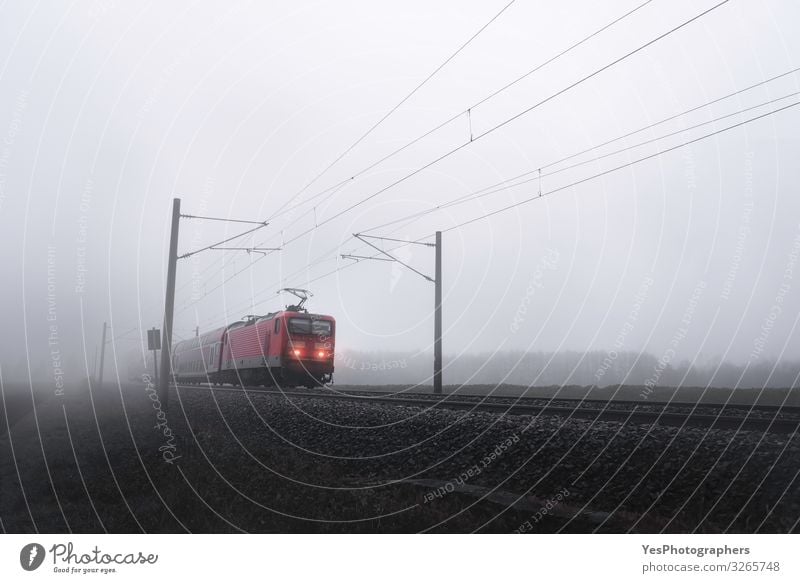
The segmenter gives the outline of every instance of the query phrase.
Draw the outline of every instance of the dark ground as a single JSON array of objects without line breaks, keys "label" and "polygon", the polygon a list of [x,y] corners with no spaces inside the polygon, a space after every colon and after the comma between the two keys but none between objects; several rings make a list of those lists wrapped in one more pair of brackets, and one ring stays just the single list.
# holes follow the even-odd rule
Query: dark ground
[{"label": "dark ground", "polygon": [[[156,410],[143,385],[108,386],[104,390],[72,389],[63,397],[38,398],[35,416],[29,390],[5,385],[3,394],[11,431],[0,437],[0,516],[4,532],[419,532],[512,532],[519,529],[531,532],[786,532],[797,530],[800,517],[800,448],[795,437],[687,428],[632,426],[548,417],[512,416],[313,399],[288,402],[282,397],[227,392],[215,394],[186,390],[173,397],[166,424],[176,437],[171,443],[157,424]],[[165,464],[161,449],[173,445],[177,460]]]},{"label": "dark ground", "polygon": [[[759,405],[800,407],[800,389],[756,388],[740,388],[733,391],[729,389],[714,387],[655,387],[651,390],[646,390],[644,386],[631,385],[598,387],[577,385],[530,387],[509,384],[497,385],[444,386],[444,394],[456,393],[460,395],[488,395],[500,397],[519,397],[565,399],[585,399],[635,401],[642,404],[655,403],[682,403],[746,405]],[[431,392],[431,386],[397,385],[368,386],[364,385],[344,385],[338,384],[334,386],[339,391],[389,392],[403,394],[411,392]],[[642,398],[643,393],[647,395],[646,399]]]}]

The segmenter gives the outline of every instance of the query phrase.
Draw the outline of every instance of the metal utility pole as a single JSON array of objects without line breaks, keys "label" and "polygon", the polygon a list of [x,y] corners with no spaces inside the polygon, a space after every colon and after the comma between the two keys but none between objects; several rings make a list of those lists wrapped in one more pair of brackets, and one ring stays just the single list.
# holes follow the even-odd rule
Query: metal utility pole
[{"label": "metal utility pole", "polygon": [[[174,198],[168,261],[165,300],[164,321],[162,333],[161,352],[161,374],[158,378],[158,396],[164,411],[168,410],[169,394],[169,382],[175,379],[172,367],[171,345],[173,328],[175,289],[177,261],[207,250],[229,250],[218,246],[266,227],[270,223],[263,221],[241,220],[217,217],[182,215],[180,211],[181,202],[179,198]],[[242,233],[227,238],[197,250],[178,256],[177,252],[179,233],[180,218],[252,224],[257,226]],[[262,250],[262,248],[242,248],[249,252]],[[196,336],[199,336],[199,326],[196,330]]]},{"label": "metal utility pole", "polygon": [[[399,239],[354,233],[354,237],[373,248],[385,257],[342,254],[341,257],[357,261],[364,260],[373,260],[395,262],[400,264],[421,276],[428,281],[433,282],[435,286],[434,311],[434,351],[433,384],[434,394],[442,394],[442,365],[443,361],[442,352],[442,231],[435,231],[435,244],[418,241],[410,241]],[[426,246],[435,248],[435,277],[432,278],[409,265],[373,243],[369,239],[387,241]]]},{"label": "metal utility pole", "polygon": [[442,242],[441,231],[436,231],[435,242],[435,297],[434,320],[434,367],[433,378],[434,394],[442,394]]},{"label": "metal utility pole", "polygon": [[161,343],[158,329],[154,327],[148,331],[148,347],[153,353],[153,358],[154,374],[153,379],[156,384],[158,384],[158,356],[157,352],[161,347]]},{"label": "metal utility pole", "polygon": [[98,378],[97,386],[102,388],[103,381],[104,359],[106,340],[107,324],[105,321],[103,324],[102,338],[100,354],[100,358]]},{"label": "metal utility pole", "polygon": [[154,376],[154,380],[157,384],[158,382],[158,352],[155,350],[153,350],[153,354]]},{"label": "metal utility pole", "polygon": [[168,407],[168,397],[169,383],[172,376],[171,359],[171,348],[174,306],[178,240],[180,217],[180,198],[174,198],[170,240],[168,255],[168,263],[163,331],[161,354],[161,375],[158,381],[158,394],[162,407],[166,411]]}]

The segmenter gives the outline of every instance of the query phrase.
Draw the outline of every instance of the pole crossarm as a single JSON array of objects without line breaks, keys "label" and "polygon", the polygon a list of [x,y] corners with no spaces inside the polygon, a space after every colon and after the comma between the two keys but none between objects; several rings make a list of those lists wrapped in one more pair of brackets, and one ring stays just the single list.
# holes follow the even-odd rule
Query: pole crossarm
[{"label": "pole crossarm", "polygon": [[266,222],[262,223],[258,223],[258,226],[236,235],[194,251],[178,256],[178,259],[184,259],[204,251],[219,247],[218,246],[256,231],[267,226],[269,223]]},{"label": "pole crossarm", "polygon": [[[419,271],[408,264],[400,260],[364,238],[366,236],[359,234],[354,234],[354,236],[366,244],[372,247],[380,253],[387,256],[392,261],[399,263],[422,277],[428,281],[435,283],[435,280],[427,275]],[[371,238],[376,238],[381,239],[378,237],[368,237]]]},{"label": "pole crossarm", "polygon": [[250,224],[255,224],[265,226],[268,224],[266,221],[258,221],[235,219],[216,217],[199,216],[186,214],[181,214],[179,217],[189,219],[210,220],[215,221],[230,222]]},{"label": "pole crossarm", "polygon": [[356,261],[365,260],[372,260],[388,262],[394,262],[394,260],[388,258],[373,256],[367,256],[348,254],[341,254],[341,258],[346,259],[351,259]]},{"label": "pole crossarm", "polygon": [[214,246],[208,249],[210,250],[233,251],[246,251],[248,254],[253,253],[259,253],[265,255],[270,251],[280,251],[283,249],[280,247],[220,247]]},{"label": "pole crossarm", "polygon": [[408,244],[412,244],[430,247],[435,247],[435,243],[428,243],[421,241],[412,241],[394,238],[376,236],[370,235],[360,234],[354,234],[354,236],[360,239],[369,238],[379,240],[397,242]]}]

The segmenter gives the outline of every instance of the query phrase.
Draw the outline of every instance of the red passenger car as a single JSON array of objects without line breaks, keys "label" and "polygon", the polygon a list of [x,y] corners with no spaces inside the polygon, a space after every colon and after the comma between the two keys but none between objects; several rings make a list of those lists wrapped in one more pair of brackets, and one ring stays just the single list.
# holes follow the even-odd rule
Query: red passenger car
[{"label": "red passenger car", "polygon": [[248,316],[243,320],[176,344],[173,349],[173,370],[177,382],[227,384],[246,386],[256,385],[289,387],[294,386],[318,386],[331,382],[334,369],[335,320],[332,316],[309,313],[299,306],[290,306],[285,310],[261,316]]}]

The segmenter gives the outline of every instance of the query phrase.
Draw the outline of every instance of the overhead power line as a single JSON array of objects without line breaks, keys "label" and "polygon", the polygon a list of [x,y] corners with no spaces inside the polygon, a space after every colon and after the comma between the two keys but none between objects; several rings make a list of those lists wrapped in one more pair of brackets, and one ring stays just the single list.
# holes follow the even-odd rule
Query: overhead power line
[{"label": "overhead power line", "polygon": [[239,223],[254,224],[259,225],[266,226],[267,222],[265,221],[259,221],[236,219],[217,217],[200,216],[184,214],[179,215],[181,218],[192,219],[208,220],[212,221],[229,222]]},{"label": "overhead power line", "polygon": [[800,71],[800,66],[780,74],[717,98],[655,122],[644,127],[622,135],[605,142],[542,166],[540,169],[544,169],[571,159],[634,135],[697,111],[769,83]]},{"label": "overhead power line", "polygon": [[466,221],[442,230],[442,232],[448,232],[506,211],[549,195],[557,193],[589,181],[615,172],[683,147],[709,138],[791,108],[800,105],[800,101],[790,104],[704,135],[681,143],[626,163],[543,193],[531,197]]},{"label": "overhead power line", "polygon": [[[496,96],[505,91],[536,72],[584,44],[590,40],[638,11],[652,2],[654,0],[647,0],[632,9],[599,28],[543,62],[537,65],[516,79],[491,93],[472,105],[402,146],[357,172],[350,177],[319,192],[313,196],[289,208],[285,208],[287,203],[293,200],[317,180],[319,176],[292,197],[267,219],[271,220],[277,218],[327,194],[324,200],[332,196],[347,184],[386,161],[451,123]],[[228,281],[249,268],[259,260],[264,258],[266,254],[249,266],[233,274]],[[509,4],[486,25],[480,30],[482,31],[504,11],[511,4]],[[308,211],[290,223],[289,227],[296,223],[311,211]],[[224,260],[223,265],[212,274],[215,275],[224,269]],[[265,244],[275,238],[274,236],[260,243]],[[315,220],[314,230],[320,226]],[[475,141],[472,134],[469,142]],[[475,39],[476,33],[468,43]],[[208,272],[209,266],[202,273]],[[301,235],[304,235],[312,231],[307,231]],[[211,289],[212,292],[220,286]],[[450,59],[457,54],[457,50]],[[368,133],[374,130],[373,127]],[[437,70],[441,69],[441,65]]]},{"label": "overhead power line", "polygon": [[341,257],[345,259],[350,259],[358,261],[361,260],[375,260],[394,263],[394,259],[387,258],[381,257],[376,257],[359,255],[349,254],[341,254]]},{"label": "overhead power line", "polygon": [[282,210],[285,206],[302,194],[355,148],[425,85],[496,20],[509,8],[513,5],[516,0],[512,0],[507,4],[466,41],[460,46],[428,75],[428,76],[406,95],[336,158],[299,191],[289,199],[278,210]]},{"label": "overhead power line", "polygon": [[[533,174],[533,170],[501,181],[492,185],[476,190],[434,207],[389,221],[362,231],[362,237],[366,233],[401,223],[407,223],[389,232],[390,234],[427,215],[449,207],[538,180],[539,176],[533,179],[513,182],[518,179]],[[578,152],[541,166],[541,168],[549,168],[561,162],[566,161],[650,129],[747,91],[799,71],[799,67],[717,98],[665,118]],[[785,99],[799,93],[795,92],[791,94],[747,108],[649,140],[576,164],[564,169],[542,175],[546,177],[564,170],[600,160],[614,154],[618,154],[684,132]],[[342,246],[337,244],[327,251],[322,253],[309,263],[296,271],[284,277],[282,281],[291,281],[295,276],[316,266],[335,259]],[[364,256],[351,253],[342,255],[342,257],[356,260],[371,259],[378,259],[378,255]],[[258,305],[266,300],[254,302],[252,299],[241,303],[242,308]],[[407,244],[403,240],[380,237],[380,239],[386,239]],[[414,242],[420,242],[429,237],[425,237]],[[400,245],[392,249],[400,248],[405,245]]]},{"label": "overhead power line", "polygon": [[[665,118],[598,144],[543,165],[535,169],[486,187],[470,194],[477,194],[483,191],[495,188],[503,184],[540,171],[622,140],[697,111],[798,72],[800,67],[798,67],[753,84]],[[538,66],[516,80],[470,107],[472,108],[505,90],[558,57],[578,46],[641,8],[653,0],[649,0],[591,34],[554,57]],[[461,112],[414,141],[407,144],[366,169],[372,168],[376,165],[451,122],[465,113]],[[406,220],[411,216],[391,221],[365,230],[367,232]],[[341,188],[349,179],[328,189]],[[426,210],[421,214],[427,214]]]},{"label": "overhead power line", "polygon": [[[733,112],[684,128],[622,148],[542,174],[539,173],[530,178],[526,178],[542,169],[554,166],[558,161],[543,166],[539,169],[525,172],[516,176],[466,194],[424,210],[409,214],[366,229],[362,233],[370,232],[396,224],[421,218],[433,213],[527,184],[570,170],[639,148],[646,145],[683,133],[784,100],[800,95],[800,91],[792,93]],[[646,128],[625,135],[629,136],[656,125],[652,124]],[[580,154],[576,154],[561,159],[560,161],[572,159]],[[583,153],[595,150],[601,145],[583,151]],[[609,144],[618,140],[614,139],[603,144]]]},{"label": "overhead power line", "polygon": [[396,242],[433,247],[435,244],[426,243],[418,241],[410,241],[401,239],[386,237],[374,236],[366,235],[362,233],[358,233],[353,236],[360,239],[374,239],[378,240]]},{"label": "overhead power line", "polygon": [[208,249],[210,250],[225,251],[245,251],[249,254],[250,253],[258,253],[265,254],[269,251],[278,251],[282,249],[278,247],[221,247],[213,246]]},{"label": "overhead power line", "polygon": [[[276,299],[271,292],[264,299],[257,301],[249,301],[238,304],[239,307],[235,309],[230,309],[221,317],[206,320],[208,327],[215,323],[229,321],[227,314],[258,306],[265,303]],[[325,273],[310,279],[303,280],[303,285],[307,285],[328,277],[349,268],[354,267],[358,262],[354,262],[341,265],[334,269]],[[423,241],[431,236],[426,236],[414,241],[408,241],[392,247],[386,250],[390,253],[409,244]],[[381,254],[377,253],[370,256],[365,256],[362,258],[373,260],[380,259]],[[310,266],[306,266],[293,275],[306,270]],[[290,281],[292,276],[286,276],[285,281]],[[329,259],[337,259],[337,255]],[[336,251],[340,248],[337,246]],[[389,259],[386,260],[393,262]]]},{"label": "overhead power line", "polygon": [[471,111],[512,87],[565,55],[581,46],[593,38],[637,12],[652,2],[654,0],[647,0],[627,12],[607,23],[555,55],[542,62],[507,84],[496,90],[432,128],[355,173],[349,177],[321,191],[309,198],[285,210],[279,209],[269,219],[273,219],[302,206],[325,194],[340,188],[414,145],[466,115],[471,115]]},{"label": "overhead power line", "polygon": [[[442,230],[442,232],[448,232],[506,211],[546,196],[551,195],[643,162],[692,144],[709,138],[800,105],[800,101],[781,107],[704,135],[681,143],[607,170],[592,175],[555,189],[537,195],[463,222]],[[305,282],[311,283],[330,276],[356,265],[358,263],[354,262],[345,264]],[[388,250],[390,253],[412,242],[408,241],[395,246]],[[428,235],[415,240],[414,242],[421,242],[431,237]],[[374,259],[381,255],[377,254],[367,258]],[[257,302],[251,305],[257,305],[264,302]]]},{"label": "overhead power line", "polygon": [[[800,101],[788,105],[702,136],[682,143],[616,167],[590,176],[572,183],[513,204],[498,210],[480,216],[442,230],[442,232],[451,231],[533,201],[545,196],[551,195],[578,185],[601,177],[686,146],[712,137],[722,133],[745,125],[799,105]],[[305,282],[312,283],[331,276],[344,270],[356,266],[357,262],[345,264]],[[409,243],[402,243],[387,251],[391,252],[398,249]],[[415,240],[422,241],[430,238],[430,234]],[[380,255],[376,255],[368,258],[373,259]],[[257,302],[252,305],[257,305],[264,302]]]},{"label": "overhead power line", "polygon": [[[182,259],[187,258],[207,250],[216,249],[218,246],[249,234],[266,227],[269,223],[265,222],[257,222],[258,226],[255,227],[244,232],[230,237],[194,251],[178,256],[178,259]],[[215,220],[221,220],[220,218]]]},{"label": "overhead power line", "polygon": [[366,197],[329,217],[313,227],[302,232],[284,243],[285,246],[312,232],[322,226],[349,212],[389,190],[465,148],[475,142],[485,137],[572,89],[656,43],[728,3],[731,0],[723,0],[718,3],[634,49],[561,89],[483,132],[475,136],[473,140],[465,142]]},{"label": "overhead power line", "polygon": [[[306,185],[283,203],[267,220],[271,220],[302,206],[315,199],[326,194],[333,195],[353,178],[369,170],[366,169],[346,180],[327,188],[308,199],[287,209],[285,207],[301,195],[355,148],[415,94],[460,53],[466,48],[483,32],[509,8],[513,5],[516,0],[511,0],[464,43],[453,52],[422,81],[407,94],[364,133]],[[647,0],[640,7],[649,3],[653,0]],[[455,118],[448,121],[445,125],[462,114],[458,114]],[[506,87],[506,88],[517,82],[517,80]],[[494,93],[500,93],[504,88]],[[637,8],[627,14],[635,12]],[[208,271],[208,267],[202,271]]]},{"label": "overhead power line", "polygon": [[[378,237],[370,237],[357,234],[352,235],[363,242],[391,260],[392,261],[404,266],[414,272],[421,276],[428,281],[433,282],[434,279],[411,266],[393,255],[388,251],[382,249],[367,239],[369,238],[382,239]],[[406,244],[424,244],[422,243],[417,243],[410,241],[405,241]],[[385,240],[390,240],[386,238],[382,238]]]},{"label": "overhead power line", "polygon": [[[636,54],[703,17],[731,1],[723,0],[716,4],[632,50],[556,92],[478,135],[472,140],[463,143],[390,184],[320,222],[313,227],[302,232],[283,243],[283,247],[299,239],[361,205],[445,159],[468,146],[475,141],[481,139],[561,95]],[[218,289],[266,256],[262,256],[246,267],[235,272],[202,296],[185,306],[182,311],[184,311],[214,291]]]}]

